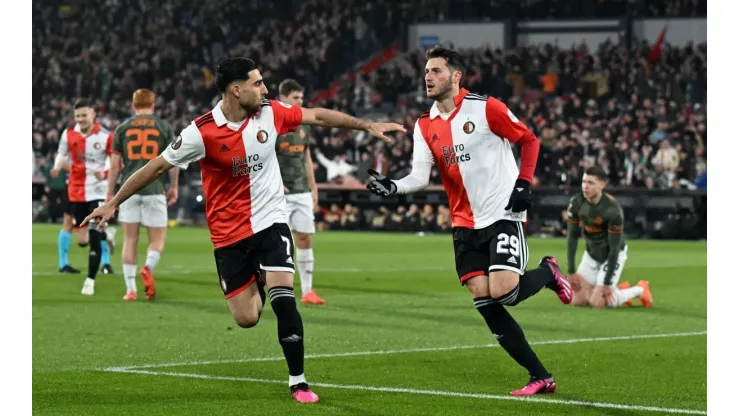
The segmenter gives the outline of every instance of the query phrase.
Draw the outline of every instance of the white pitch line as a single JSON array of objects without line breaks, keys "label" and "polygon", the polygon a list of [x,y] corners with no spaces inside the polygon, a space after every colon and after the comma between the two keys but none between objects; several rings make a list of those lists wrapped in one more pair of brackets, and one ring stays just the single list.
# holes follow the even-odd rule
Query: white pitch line
[{"label": "white pitch line", "polygon": [[[700,410],[673,408],[665,408],[649,406],[618,404],[614,403],[592,402],[573,400],[555,399],[535,397],[523,397],[500,395],[453,392],[436,390],[427,390],[377,386],[348,385],[310,382],[312,386],[318,387],[351,390],[397,393],[482,399],[518,401],[525,402],[566,405],[599,408],[629,410],[648,412],[655,412],[679,414],[688,414],[707,415],[706,411]],[[112,372],[192,378],[211,380],[238,381],[275,384],[286,384],[285,380],[262,379],[258,378],[222,376],[174,372],[164,372],[141,370],[117,369]]]},{"label": "white pitch line", "polygon": [[[304,358],[325,358],[395,354],[421,352],[430,352],[499,347],[499,344],[485,344],[481,345],[467,345],[459,346],[418,348],[351,352],[315,354],[307,354]],[[699,331],[697,332],[688,332],[661,334],[655,334],[584,338],[538,341],[530,342],[530,345],[548,345],[615,341],[649,339],[706,335],[708,331]],[[102,371],[124,372],[136,369],[159,368],[235,363],[284,361],[284,356],[276,356],[272,357],[261,357],[238,359],[166,363],[104,368]]]}]

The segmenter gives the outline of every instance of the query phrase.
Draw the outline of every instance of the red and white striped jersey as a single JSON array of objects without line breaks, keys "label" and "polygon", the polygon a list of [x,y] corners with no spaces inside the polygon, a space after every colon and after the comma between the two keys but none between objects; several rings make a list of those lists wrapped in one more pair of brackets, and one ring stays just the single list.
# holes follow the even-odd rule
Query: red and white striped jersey
[{"label": "red and white striped jersey", "polygon": [[[439,169],[443,185],[448,197],[452,219],[452,226],[477,229],[484,228],[501,219],[521,222],[526,221],[526,211],[517,213],[505,209],[518,177],[531,181],[539,147],[536,137],[513,114],[500,100],[471,93],[461,88],[460,93],[454,98],[455,108],[451,113],[442,114],[436,104],[418,119],[414,131],[413,161],[416,166],[417,162],[436,163]],[[512,143],[520,143],[524,146],[526,140],[529,149],[522,156],[522,172],[518,167],[512,151]]]},{"label": "red and white striped jersey", "polygon": [[79,124],[64,130],[59,143],[58,152],[55,163],[55,168],[59,168],[67,157],[71,161],[70,172],[68,179],[68,197],[70,202],[87,202],[106,199],[108,184],[107,179],[99,179],[94,176],[96,172],[102,173],[108,170],[113,138],[112,134],[98,123],[95,123],[87,135],[82,134]]},{"label": "red and white striped jersey", "polygon": [[229,122],[224,116],[220,101],[212,111],[195,119],[162,154],[164,159],[172,165],[185,169],[190,162],[200,161],[203,188],[206,201],[206,215],[213,243],[216,248],[227,246],[250,236],[274,224],[287,222],[287,211],[282,179],[275,150],[277,136],[295,131],[302,121],[302,108],[271,100],[263,100],[261,112],[239,123]]}]

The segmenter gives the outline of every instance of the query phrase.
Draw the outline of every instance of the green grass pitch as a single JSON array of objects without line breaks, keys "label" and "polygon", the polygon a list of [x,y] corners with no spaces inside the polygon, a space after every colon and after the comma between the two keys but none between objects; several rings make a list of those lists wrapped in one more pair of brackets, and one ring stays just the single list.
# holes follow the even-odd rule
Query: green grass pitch
[{"label": "green grass pitch", "polygon": [[[319,307],[299,306],[304,321],[307,354],[306,373],[321,401],[313,406],[293,403],[287,389],[287,371],[277,339],[275,318],[268,305],[258,326],[247,331],[235,326],[220,290],[207,229],[170,228],[166,248],[157,269],[158,297],[154,303],[146,301],[139,281],[140,300],[129,304],[121,300],[124,293],[120,254],[121,234],[113,261],[116,276],[99,275],[94,297],[79,295],[84,277],[57,274],[57,226],[33,226],[33,412],[40,415],[437,415],[644,415],[678,413],[705,414],[707,405],[707,373],[706,243],[629,241],[629,257],[622,281],[650,280],[656,304],[650,311],[638,307],[601,311],[563,306],[548,289],[510,310],[559,384],[556,394],[511,401],[508,392],[526,383],[526,373],[497,346],[465,289],[459,286],[454,271],[451,237],[358,233],[321,233],[316,235],[314,286],[328,304]],[[555,254],[565,268],[565,240],[530,239],[530,268],[544,255]],[[73,266],[86,270],[88,253],[73,242],[69,257]]]}]

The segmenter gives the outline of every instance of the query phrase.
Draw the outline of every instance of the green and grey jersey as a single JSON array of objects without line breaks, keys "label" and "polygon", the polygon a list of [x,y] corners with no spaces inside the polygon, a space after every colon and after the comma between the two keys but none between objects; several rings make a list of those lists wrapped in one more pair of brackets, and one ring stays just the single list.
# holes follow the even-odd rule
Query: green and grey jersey
[{"label": "green and grey jersey", "polygon": [[623,232],[624,217],[622,207],[614,197],[604,192],[598,203],[590,204],[581,193],[571,198],[567,211],[569,224],[568,231],[568,273],[575,273],[575,256],[580,228],[582,228],[588,254],[595,260],[601,263],[607,262],[607,274],[604,285],[610,285],[613,277],[614,268],[620,251],[624,248],[626,243]]},{"label": "green and grey jersey", "polygon": [[306,126],[299,126],[299,128],[294,132],[279,136],[276,142],[276,151],[283,183],[288,189],[287,194],[305,193],[310,191],[305,163],[305,152],[308,150],[310,129]]},{"label": "green and grey jersey", "polygon": [[[124,183],[132,175],[165,150],[174,138],[174,132],[172,126],[166,121],[154,115],[136,115],[126,120],[115,129],[113,145],[113,151],[121,155],[123,166],[122,173]],[[136,193],[142,195],[165,194],[164,177],[160,177],[149,185]]]}]

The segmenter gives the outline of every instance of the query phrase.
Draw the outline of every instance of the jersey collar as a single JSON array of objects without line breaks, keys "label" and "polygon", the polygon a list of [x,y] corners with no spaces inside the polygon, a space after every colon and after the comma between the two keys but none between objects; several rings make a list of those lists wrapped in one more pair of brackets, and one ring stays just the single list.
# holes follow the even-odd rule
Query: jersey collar
[{"label": "jersey collar", "polygon": [[[219,128],[229,123],[230,122],[226,119],[221,107],[222,107],[223,100],[220,100],[216,105],[211,112],[216,123]],[[252,116],[248,116],[245,120],[240,123],[232,122],[232,125],[242,125],[247,122],[247,120]]]},{"label": "jersey collar", "polygon": [[222,110],[221,111],[222,100],[220,100],[216,105],[212,111],[213,118],[219,128],[225,125],[228,121],[225,117]]},{"label": "jersey collar", "polygon": [[[101,125],[99,123],[95,123],[92,127],[90,131],[87,135],[88,136],[98,133],[101,129]],[[80,126],[77,122],[74,126],[73,131],[74,131],[81,134],[81,128]]]},{"label": "jersey collar", "polygon": [[[465,96],[470,92],[464,88],[460,88],[459,94],[453,97],[453,100],[456,110],[460,105]],[[430,118],[433,119],[440,116],[441,112],[435,102],[432,106],[430,113]]]}]

